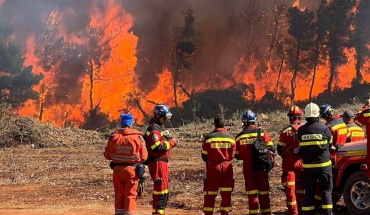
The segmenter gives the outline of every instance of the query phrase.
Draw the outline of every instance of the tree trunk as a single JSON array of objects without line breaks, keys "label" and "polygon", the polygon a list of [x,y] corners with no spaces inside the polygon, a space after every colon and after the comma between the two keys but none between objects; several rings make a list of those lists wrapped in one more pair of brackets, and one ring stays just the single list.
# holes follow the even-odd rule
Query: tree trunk
[{"label": "tree trunk", "polygon": [[93,99],[94,80],[94,74],[93,61],[91,55],[89,58],[89,62],[90,66],[88,74],[89,74],[90,84],[90,89],[89,94],[90,106],[89,104],[90,109],[93,109],[94,108]]},{"label": "tree trunk", "polygon": [[278,76],[277,80],[276,89],[275,97],[278,98],[278,94],[280,82],[282,72],[283,66],[283,65],[285,58],[285,56],[287,55],[283,54],[280,64],[279,69]]},{"label": "tree trunk", "polygon": [[335,71],[336,67],[332,61],[330,64],[330,72],[328,82],[327,92],[330,94],[332,93],[332,86],[335,74]]},{"label": "tree trunk", "polygon": [[293,73],[291,81],[291,105],[295,104],[294,103],[295,98],[296,80],[298,73],[299,69],[299,65],[300,47],[300,42],[298,39],[297,44],[297,48],[295,58]]},{"label": "tree trunk", "polygon": [[354,84],[357,85],[359,85],[361,82],[363,78],[362,74],[361,73],[361,67],[363,64],[363,62],[362,53],[358,52],[357,53],[356,59],[357,61],[355,66],[356,70],[356,76],[354,80]]},{"label": "tree trunk", "polygon": [[315,54],[313,61],[314,61],[313,70],[313,75],[312,79],[311,84],[309,95],[309,99],[311,102],[313,95],[313,91],[316,77],[318,64],[319,63],[320,51],[320,41],[317,41]]},{"label": "tree trunk", "polygon": [[43,115],[44,109],[44,99],[41,99],[40,103],[39,116],[39,121],[42,122]]}]

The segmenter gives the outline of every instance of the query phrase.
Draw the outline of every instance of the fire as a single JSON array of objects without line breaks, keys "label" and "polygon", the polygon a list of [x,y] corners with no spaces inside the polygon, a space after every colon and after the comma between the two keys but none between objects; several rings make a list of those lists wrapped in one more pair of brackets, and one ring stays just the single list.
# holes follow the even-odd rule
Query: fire
[{"label": "fire", "polygon": [[294,4],[293,2],[293,7],[298,7],[299,9],[300,5],[300,0],[295,0]]}]

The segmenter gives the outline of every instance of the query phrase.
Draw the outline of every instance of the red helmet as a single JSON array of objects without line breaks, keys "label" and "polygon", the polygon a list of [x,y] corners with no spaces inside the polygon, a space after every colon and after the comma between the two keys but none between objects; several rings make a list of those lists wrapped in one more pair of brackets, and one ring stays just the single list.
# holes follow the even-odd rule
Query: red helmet
[{"label": "red helmet", "polygon": [[301,116],[299,117],[303,116],[303,112],[302,111],[298,106],[294,105],[292,106],[291,106],[287,114],[287,116]]}]

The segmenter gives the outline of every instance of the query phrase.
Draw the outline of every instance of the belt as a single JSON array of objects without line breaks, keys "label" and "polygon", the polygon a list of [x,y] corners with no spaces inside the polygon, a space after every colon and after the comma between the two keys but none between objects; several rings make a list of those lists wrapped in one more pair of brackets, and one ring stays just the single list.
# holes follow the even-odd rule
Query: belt
[{"label": "belt", "polygon": [[113,163],[113,166],[130,166],[135,167],[139,164],[137,163],[133,164],[123,163]]},{"label": "belt", "polygon": [[153,161],[159,162],[160,161],[168,163],[169,159],[168,161],[168,158],[164,158],[160,157],[161,158],[157,158]]}]

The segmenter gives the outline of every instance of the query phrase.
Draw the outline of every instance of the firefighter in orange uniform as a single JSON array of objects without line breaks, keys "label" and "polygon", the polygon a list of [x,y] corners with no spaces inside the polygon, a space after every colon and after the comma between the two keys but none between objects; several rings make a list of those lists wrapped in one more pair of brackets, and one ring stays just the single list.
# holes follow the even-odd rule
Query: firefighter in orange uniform
[{"label": "firefighter in orange uniform", "polygon": [[[333,165],[335,164],[335,151],[346,143],[348,134],[348,130],[346,125],[340,115],[334,112],[333,107],[327,104],[324,104],[320,106],[320,117],[326,120],[326,124],[329,128],[333,137],[332,146],[330,150],[331,158]],[[333,189],[333,193],[332,200],[334,207],[336,210],[338,208],[337,203],[339,201],[342,194],[342,190],[338,188],[334,187]]]},{"label": "firefighter in orange uniform", "polygon": [[364,130],[360,127],[354,122],[354,118],[355,116],[353,112],[346,110],[341,116],[348,129],[347,140],[347,142],[351,142],[365,139],[365,134]]},{"label": "firefighter in orange uniform", "polygon": [[167,129],[166,131],[164,125],[166,120],[170,119],[172,115],[170,111],[169,107],[163,104],[158,104],[154,109],[154,115],[150,122],[144,137],[145,137],[149,155],[147,161],[145,162],[148,166],[150,175],[153,181],[153,215],[161,215],[165,214],[165,211],[168,201],[169,194],[168,185],[169,176],[168,161],[170,154],[171,149],[176,146],[177,142],[173,137]]},{"label": "firefighter in orange uniform", "polygon": [[[364,127],[365,125],[366,135],[368,137],[370,137],[370,109],[369,102],[370,104],[370,99],[368,99],[365,104],[362,108],[360,113],[355,117],[355,123],[362,127]],[[370,180],[370,156],[367,156],[367,176]],[[367,138],[367,155],[370,155],[370,138]]]},{"label": "firefighter in orange uniform", "polygon": [[299,107],[294,105],[288,110],[287,116],[289,117],[290,125],[283,129],[283,130],[280,134],[277,150],[278,154],[282,157],[282,183],[285,189],[288,211],[288,215],[298,215],[298,208],[300,208],[302,204],[303,191],[301,179],[300,177],[302,172],[302,158],[300,154],[294,153],[294,149],[298,148],[299,146],[298,136],[297,135],[298,129],[301,125],[301,119],[303,115],[302,111]]},{"label": "firefighter in orange uniform", "polygon": [[[134,122],[134,118],[132,114],[122,114],[120,120],[122,128],[112,133],[112,134],[105,149],[104,156],[107,160],[111,160],[111,167],[113,170],[113,178],[115,197],[115,215],[136,215],[137,193],[139,176],[137,172],[143,172],[145,167],[141,164],[146,160],[148,155],[142,133],[132,128]],[[139,168],[142,171],[138,171]]]},{"label": "firefighter in orange uniform", "polygon": [[215,199],[218,194],[219,189],[222,199],[220,207],[221,215],[228,215],[232,210],[231,195],[234,185],[232,163],[235,153],[236,146],[234,137],[230,134],[227,131],[224,127],[224,118],[220,115],[214,116],[214,123],[215,129],[204,138],[202,146],[202,158],[206,165],[206,178],[204,182],[204,208],[203,206],[204,215],[212,215],[214,211]]},{"label": "firefighter in orange uniform", "polygon": [[[243,114],[242,119],[243,125],[243,129],[236,137],[236,149],[235,158],[243,161],[243,173],[245,181],[245,187],[248,198],[249,206],[249,214],[256,214],[271,215],[270,201],[269,196],[269,181],[268,172],[257,170],[253,170],[252,161],[253,163],[252,145],[253,141],[257,138],[257,133],[258,129],[256,125],[256,120],[257,118],[254,112],[248,110]],[[267,132],[261,129],[261,137],[266,143],[271,151],[271,152],[275,152],[274,146],[272,141]]]}]

